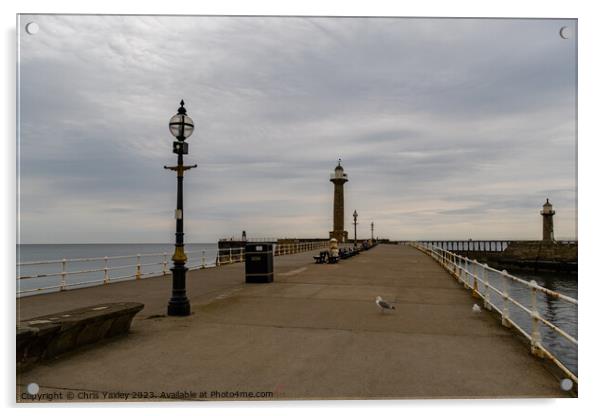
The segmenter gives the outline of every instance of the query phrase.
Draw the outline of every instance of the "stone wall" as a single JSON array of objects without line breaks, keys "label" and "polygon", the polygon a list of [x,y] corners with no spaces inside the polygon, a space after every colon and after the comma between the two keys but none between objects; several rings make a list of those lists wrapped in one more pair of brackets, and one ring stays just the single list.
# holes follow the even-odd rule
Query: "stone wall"
[{"label": "stone wall", "polygon": [[576,271],[578,264],[578,243],[565,243],[553,241],[517,241],[515,242],[510,242],[507,248],[502,252],[470,251],[453,251],[459,255],[473,259],[499,269],[525,268],[526,269],[560,271]]},{"label": "stone wall", "polygon": [[578,249],[577,243],[573,244],[569,244],[552,241],[526,241],[522,242],[511,242],[503,253],[503,257],[510,258],[514,258],[522,260],[540,260],[566,262],[576,262]]}]

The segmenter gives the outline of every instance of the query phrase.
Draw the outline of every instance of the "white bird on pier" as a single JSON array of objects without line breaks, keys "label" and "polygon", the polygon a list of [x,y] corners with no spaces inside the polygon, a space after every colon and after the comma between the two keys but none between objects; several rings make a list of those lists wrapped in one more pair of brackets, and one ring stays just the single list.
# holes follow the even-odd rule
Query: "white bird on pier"
[{"label": "white bird on pier", "polygon": [[475,313],[479,313],[481,312],[481,308],[475,303],[472,308],[472,311]]},{"label": "white bird on pier", "polygon": [[375,302],[382,312],[383,312],[386,310],[395,310],[395,306],[392,305],[382,299],[381,296],[377,296]]}]

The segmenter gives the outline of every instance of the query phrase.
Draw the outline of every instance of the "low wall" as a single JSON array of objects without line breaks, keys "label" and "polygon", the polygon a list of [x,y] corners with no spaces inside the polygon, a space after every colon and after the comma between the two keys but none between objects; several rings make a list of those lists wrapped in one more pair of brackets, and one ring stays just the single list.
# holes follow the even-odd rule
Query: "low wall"
[{"label": "low wall", "polygon": [[128,333],[134,316],[145,306],[141,303],[128,302],[124,303],[110,303],[97,305],[29,319],[18,324],[16,334],[16,355],[17,370],[22,371],[43,360],[54,358],[83,346]]},{"label": "low wall", "polygon": [[540,270],[567,271],[576,271],[578,266],[578,246],[577,242],[571,243],[548,241],[517,241],[515,242],[510,242],[505,250],[501,252],[471,251],[453,251],[458,254],[498,268],[520,268]]}]

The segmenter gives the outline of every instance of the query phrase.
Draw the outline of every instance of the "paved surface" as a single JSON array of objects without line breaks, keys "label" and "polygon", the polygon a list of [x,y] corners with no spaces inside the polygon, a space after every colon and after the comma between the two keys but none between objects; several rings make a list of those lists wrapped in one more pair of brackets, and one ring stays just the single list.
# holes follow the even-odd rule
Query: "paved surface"
[{"label": "paved surface", "polygon": [[[243,264],[192,272],[189,276],[189,294],[194,315],[184,318],[156,317],[164,313],[170,290],[170,279],[162,277],[21,299],[20,304],[22,318],[108,301],[139,301],[147,306],[137,317],[128,336],[38,366],[17,378],[18,389],[34,381],[41,386],[40,393],[57,393],[95,400],[121,399],[104,397],[103,392],[143,392],[142,398],[163,393],[193,392],[201,399],[216,399],[210,392],[272,392],[275,399],[438,398],[506,397],[563,397],[558,382],[546,369],[542,362],[529,354],[527,347],[489,312],[472,313],[473,298],[430,258],[411,247],[382,245],[335,265],[314,265],[310,253],[276,257],[276,281],[272,284],[244,285]],[[379,312],[373,300],[377,295],[394,302],[397,310],[386,314]]]}]

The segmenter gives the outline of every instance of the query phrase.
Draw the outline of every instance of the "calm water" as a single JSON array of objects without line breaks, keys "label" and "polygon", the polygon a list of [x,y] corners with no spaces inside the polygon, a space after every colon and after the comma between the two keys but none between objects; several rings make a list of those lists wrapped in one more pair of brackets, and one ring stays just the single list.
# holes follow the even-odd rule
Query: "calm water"
[{"label": "calm water", "polygon": [[[140,260],[143,274],[152,275],[162,274],[163,269],[164,253],[167,254],[167,268],[171,267],[171,258],[174,248],[173,243],[168,244],[23,244],[17,246],[17,263],[37,261],[69,259],[82,259],[151,254],[157,254],[152,256],[143,256]],[[62,272],[62,263],[53,264],[17,266],[17,276],[42,276],[29,279],[22,279],[17,281],[17,291],[24,291],[41,288],[52,288],[44,291],[52,291],[57,289],[61,282],[61,276],[46,276]],[[69,284],[93,285],[104,279],[105,260],[101,259],[90,261],[68,261],[66,269],[69,272],[84,270],[99,270],[94,272],[68,275],[65,280]],[[217,252],[217,244],[186,244],[185,248],[188,254],[188,261],[187,266],[191,268],[200,267],[203,262],[207,266],[214,266]],[[137,257],[122,259],[109,259],[108,268],[118,268],[109,272],[109,280],[123,280],[133,278],[136,272]]]},{"label": "calm water", "polygon": [[[546,319],[559,327],[578,340],[578,306],[570,304],[564,301],[551,298],[547,296],[540,295],[537,299],[539,313]],[[532,273],[522,271],[512,273],[526,280],[534,280],[541,286],[568,296],[578,300],[578,284],[577,273],[548,273],[544,272]],[[544,325],[540,325],[543,344],[552,352],[572,371],[577,375],[578,369],[578,348]],[[522,325],[530,325],[530,319],[525,319],[524,314],[520,314]],[[524,290],[521,290],[521,298],[528,302],[530,297],[525,296]],[[531,326],[523,326],[529,328]]]},{"label": "calm water", "polygon": [[[560,299],[554,299],[538,291],[536,297],[537,309],[541,317],[547,320],[578,340],[578,307]],[[577,273],[563,272],[530,272],[513,270],[508,273],[527,281],[535,280],[541,286],[573,298],[578,299],[578,284]],[[577,347],[545,325],[540,323],[539,327],[543,346],[551,352],[570,370],[576,375],[578,371],[578,351]],[[531,309],[531,290],[523,284],[507,280],[508,290],[509,295],[527,308]],[[510,302],[509,309],[510,318],[515,322],[527,333],[531,334],[532,322],[530,315]],[[490,284],[503,292],[503,284],[501,275],[489,271],[488,278]],[[490,302],[501,310],[503,306],[503,300],[501,296],[491,291],[490,296]],[[484,292],[484,288],[480,286],[479,291]],[[479,277],[483,278],[478,270]]]}]

